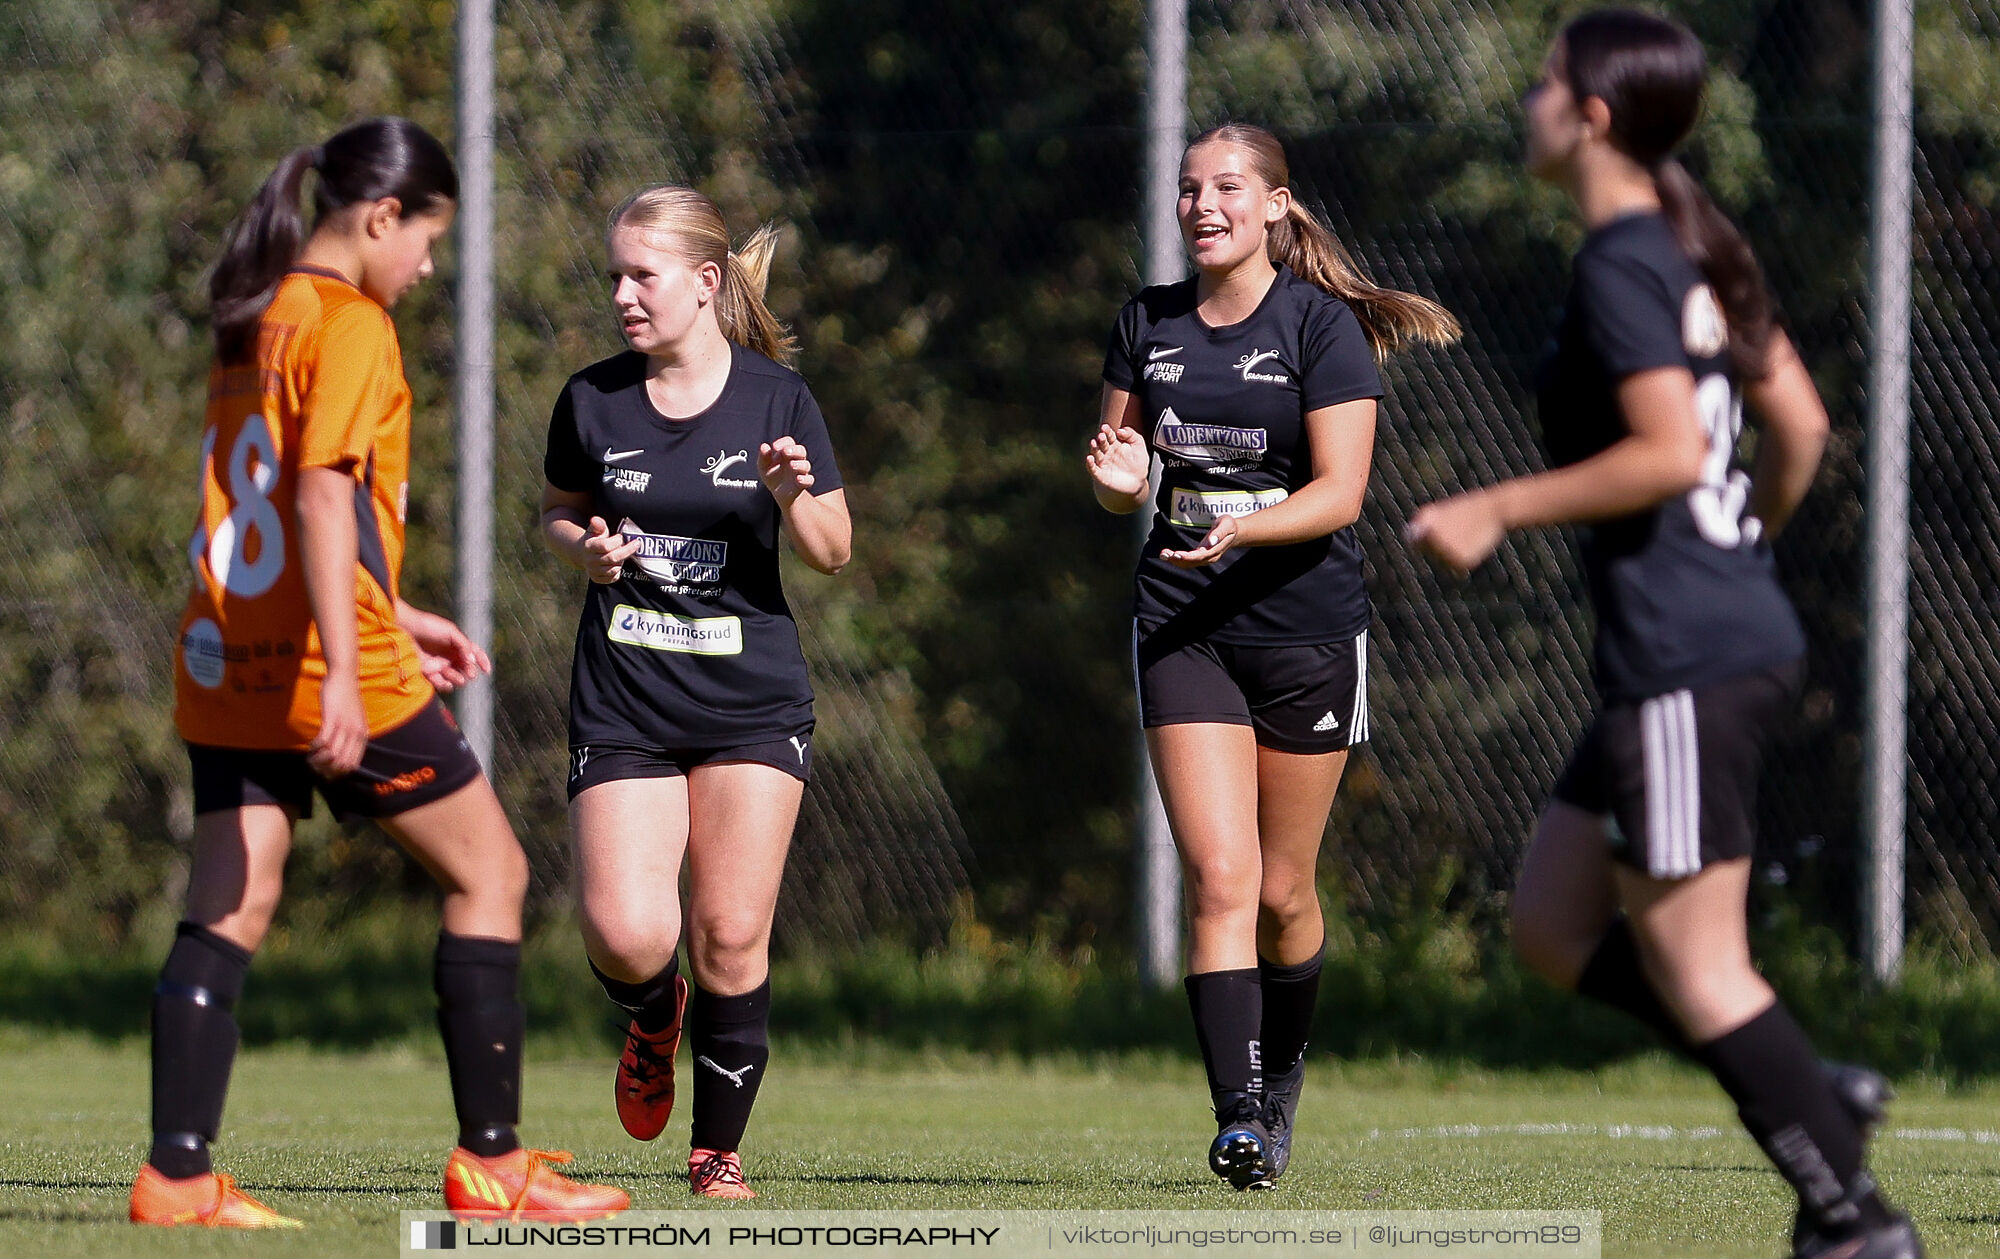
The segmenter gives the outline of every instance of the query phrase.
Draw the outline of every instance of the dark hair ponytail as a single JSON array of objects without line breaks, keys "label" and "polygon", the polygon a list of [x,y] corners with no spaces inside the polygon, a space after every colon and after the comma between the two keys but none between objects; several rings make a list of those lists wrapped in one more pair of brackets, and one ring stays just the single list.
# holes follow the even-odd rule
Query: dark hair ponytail
[{"label": "dark hair ponytail", "polygon": [[[1343,300],[1355,314],[1378,360],[1417,344],[1446,345],[1457,341],[1462,331],[1456,318],[1439,303],[1415,294],[1379,286],[1366,277],[1342,242],[1294,196],[1284,219],[1268,226],[1267,255],[1303,279]],[[1257,177],[1271,188],[1289,188],[1289,167],[1282,145],[1272,132],[1253,124],[1229,123],[1206,130],[1187,145],[1190,150],[1205,143],[1223,143],[1241,148],[1250,158]]]},{"label": "dark hair ponytail", "polygon": [[1623,152],[1652,169],[1666,218],[1680,245],[1714,291],[1729,329],[1731,358],[1741,377],[1753,380],[1764,377],[1777,315],[1760,267],[1745,237],[1672,153],[1699,119],[1707,65],[1698,37],[1677,23],[1634,10],[1610,9],[1585,14],[1562,28],[1563,74],[1578,102],[1594,97],[1604,101],[1610,112],[1611,139]]},{"label": "dark hair ponytail", "polygon": [[398,117],[381,117],[349,126],[320,145],[293,151],[277,166],[230,228],[210,279],[211,316],[218,357],[224,362],[242,362],[254,353],[257,322],[275,295],[279,283],[304,248],[308,232],[302,216],[302,189],[307,170],[318,172],[314,192],[314,226],[331,213],[352,204],[392,197],[400,200],[403,217],[435,211],[458,199],[456,169],[442,144],[419,125]]}]

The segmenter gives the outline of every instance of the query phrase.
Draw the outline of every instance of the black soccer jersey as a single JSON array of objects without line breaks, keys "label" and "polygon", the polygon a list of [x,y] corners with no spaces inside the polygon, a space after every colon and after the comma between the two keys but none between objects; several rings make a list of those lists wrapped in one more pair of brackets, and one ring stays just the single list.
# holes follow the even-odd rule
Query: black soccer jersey
[{"label": "black soccer jersey", "polygon": [[550,422],[544,473],[556,489],[591,495],[593,512],[641,547],[615,584],[589,584],[576,641],[570,700],[570,739],[573,746],[620,746],[671,750],[728,746],[790,737],[812,720],[812,696],[795,624],[781,588],[778,549],[781,511],[757,474],[758,445],[789,435],[805,447],[813,464],[815,495],[842,487],[821,413],[801,376],[744,347],[734,346],[729,380],[714,404],[693,418],[666,419],[651,403],[644,384],[645,357],[626,352],[579,371],[563,388]]},{"label": "black soccer jersey", "polygon": [[1624,702],[1720,680],[1793,660],[1804,653],[1804,636],[1794,611],[1778,584],[1759,522],[1744,516],[1750,477],[1736,465],[1743,408],[1729,358],[1727,325],[1713,293],[1658,212],[1622,217],[1590,233],[1576,257],[1571,291],[1539,380],[1539,415],[1550,457],[1558,466],[1579,462],[1611,446],[1628,433],[1614,390],[1623,377],[1662,366],[1687,367],[1695,376],[1697,417],[1707,430],[1708,454],[1697,488],[1645,511],[1587,529],[1583,557],[1597,619],[1596,682],[1606,701]]},{"label": "black soccer jersey", "polygon": [[1236,548],[1212,566],[1180,570],[1159,557],[1161,549],[1188,550],[1224,515],[1240,515],[1276,504],[1313,479],[1305,416],[1308,411],[1383,394],[1374,355],[1356,316],[1343,301],[1280,267],[1269,290],[1252,315],[1227,327],[1211,328],[1196,313],[1196,280],[1145,289],[1124,307],[1114,328],[1102,378],[1138,398],[1144,435],[1164,466],[1153,523],[1136,575],[1135,616],[1147,625],[1175,621],[1219,642],[1274,645],[1322,643],[1351,638],[1366,628],[1371,611],[1363,584],[1360,546],[1351,527],[1294,545]]}]

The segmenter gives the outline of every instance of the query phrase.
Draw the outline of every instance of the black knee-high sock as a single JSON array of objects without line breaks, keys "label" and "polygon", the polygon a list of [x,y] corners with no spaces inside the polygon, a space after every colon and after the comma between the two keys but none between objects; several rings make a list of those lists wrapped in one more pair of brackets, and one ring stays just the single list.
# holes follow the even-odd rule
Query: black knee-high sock
[{"label": "black knee-high sock", "polygon": [[152,1147],[147,1161],[162,1174],[178,1180],[211,1172],[208,1144],[217,1138],[239,1033],[233,1014],[252,954],[201,925],[182,921],[159,978],[152,1001]]},{"label": "black knee-high sock", "polygon": [[1628,920],[1622,914],[1615,918],[1577,980],[1577,993],[1619,1010],[1652,1029],[1667,1046],[1678,1053],[1691,1056],[1694,1052],[1679,1024],[1663,1004],[1647,977]]},{"label": "black knee-high sock", "polygon": [[736,1151],[740,1144],[769,1061],[768,1028],[771,1005],[769,978],[756,988],[740,995],[720,996],[694,986],[689,1000],[688,1029],[693,1065],[692,1148]]},{"label": "black knee-high sock", "polygon": [[524,1013],[518,995],[521,946],[516,942],[439,933],[433,981],[439,1000],[439,1023],[445,1047],[455,1110],[459,1126],[458,1144],[479,1156],[490,1157],[517,1150]]},{"label": "black knee-high sock", "polygon": [[1709,1068],[1737,1106],[1743,1124],[1798,1195],[1807,1220],[1835,1236],[1851,1228],[1883,1223],[1887,1214],[1862,1168],[1863,1141],[1853,1119],[1841,1106],[1808,1040],[1781,1003],[1777,1002],[1741,1026],[1693,1050],[1696,1057]]},{"label": "black knee-high sock", "polygon": [[1260,1030],[1263,1006],[1258,970],[1250,968],[1188,975],[1184,981],[1213,1100],[1219,1116],[1236,1106],[1244,1096],[1256,1097],[1264,1088]]},{"label": "black knee-high sock", "polygon": [[1308,961],[1287,966],[1259,959],[1258,969],[1262,994],[1261,1055],[1271,1075],[1280,1075],[1296,1067],[1303,1058],[1310,1032],[1324,960],[1325,942]]},{"label": "black knee-high sock", "polygon": [[593,961],[590,965],[592,972],[611,1001],[628,1012],[641,1031],[650,1034],[657,1034],[671,1025],[680,1012],[677,1005],[675,981],[679,975],[679,961],[676,953],[659,973],[649,979],[635,983],[613,979],[600,970]]}]

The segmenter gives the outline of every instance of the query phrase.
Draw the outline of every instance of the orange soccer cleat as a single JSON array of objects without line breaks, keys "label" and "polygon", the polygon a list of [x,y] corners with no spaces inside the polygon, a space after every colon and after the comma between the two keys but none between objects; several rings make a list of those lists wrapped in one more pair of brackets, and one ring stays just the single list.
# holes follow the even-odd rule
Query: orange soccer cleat
[{"label": "orange soccer cleat", "polygon": [[689,1175],[691,1190],[695,1195],[721,1199],[750,1199],[758,1196],[746,1183],[738,1152],[696,1148],[691,1151],[689,1158]]},{"label": "orange soccer cleat", "polygon": [[618,1064],[615,1080],[616,1109],[623,1128],[634,1138],[648,1142],[658,1137],[669,1121],[675,1097],[674,1058],[680,1041],[689,988],[685,977],[675,976],[675,1013],[671,1025],[657,1033],[643,1033],[635,1020],[628,1025],[626,1044]]},{"label": "orange soccer cleat", "polygon": [[303,1229],[303,1222],[281,1215],[240,1190],[230,1176],[211,1173],[183,1179],[170,1179],[149,1164],[143,1166],[131,1191],[129,1217],[132,1223],[157,1226],[194,1225],[215,1228],[261,1229]]},{"label": "orange soccer cleat", "polygon": [[626,1210],[630,1204],[629,1194],[618,1188],[574,1181],[553,1170],[549,1165],[571,1162],[569,1152],[522,1149],[487,1159],[462,1148],[455,1149],[444,1172],[444,1195],[447,1209],[462,1220],[522,1219],[555,1222],[577,1222],[605,1217]]}]

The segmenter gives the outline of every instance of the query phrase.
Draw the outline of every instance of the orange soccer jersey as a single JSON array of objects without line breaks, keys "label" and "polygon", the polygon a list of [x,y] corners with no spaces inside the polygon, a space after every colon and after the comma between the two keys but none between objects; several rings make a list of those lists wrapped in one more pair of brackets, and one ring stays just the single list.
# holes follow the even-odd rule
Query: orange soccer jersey
[{"label": "orange soccer jersey", "polygon": [[413,639],[396,623],[395,608],[403,550],[412,402],[393,325],[383,308],[333,272],[301,267],[286,276],[260,322],[253,362],[212,368],[201,459],[202,502],[188,554],[195,574],[176,649],[176,722],[182,737],[195,744],[254,749],[305,749],[318,730],[325,662],[311,614],[299,545],[295,501],[302,467],[346,469],[354,477],[358,551],[356,600],[361,691],[371,736],[395,727],[419,712],[432,696]]}]

